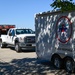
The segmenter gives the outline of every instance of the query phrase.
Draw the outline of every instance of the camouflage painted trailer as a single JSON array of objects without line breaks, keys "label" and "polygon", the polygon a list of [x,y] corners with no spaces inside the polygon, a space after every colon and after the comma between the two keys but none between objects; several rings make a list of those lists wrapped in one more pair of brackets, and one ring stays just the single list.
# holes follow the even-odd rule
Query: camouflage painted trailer
[{"label": "camouflage painted trailer", "polygon": [[68,72],[70,72],[74,71],[75,65],[74,67],[75,57],[75,11],[66,12],[62,12],[58,10],[54,10],[56,11],[50,11],[36,14],[35,17],[35,26],[36,42],[36,53],[38,58],[51,61],[57,68],[61,68],[62,66],[63,64],[64,66]]}]

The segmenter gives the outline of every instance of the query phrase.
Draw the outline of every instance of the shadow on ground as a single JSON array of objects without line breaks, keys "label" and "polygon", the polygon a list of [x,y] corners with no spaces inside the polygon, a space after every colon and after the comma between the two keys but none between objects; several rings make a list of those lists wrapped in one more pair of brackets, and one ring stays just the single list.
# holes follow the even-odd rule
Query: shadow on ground
[{"label": "shadow on ground", "polygon": [[[16,59],[18,60],[15,59],[10,62],[11,63],[0,62],[0,75],[51,75],[51,74],[54,75],[70,75],[72,74],[68,74],[63,70],[59,70],[54,68],[52,64],[50,62],[42,61],[39,60],[35,58],[26,58],[22,59]],[[52,73],[53,73],[54,74],[52,74]]]},{"label": "shadow on ground", "polygon": [[[22,51],[18,53],[27,52],[35,52],[35,49],[30,50],[32,49],[29,50],[25,49],[24,50],[20,50]],[[15,48],[13,47],[8,47],[10,46],[6,47],[11,49],[10,50],[16,51],[15,50]]]}]

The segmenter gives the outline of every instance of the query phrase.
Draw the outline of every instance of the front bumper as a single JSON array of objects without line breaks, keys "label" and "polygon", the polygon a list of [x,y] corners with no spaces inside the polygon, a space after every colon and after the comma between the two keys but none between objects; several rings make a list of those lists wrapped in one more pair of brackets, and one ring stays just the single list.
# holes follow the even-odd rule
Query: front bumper
[{"label": "front bumper", "polygon": [[20,48],[23,49],[28,49],[26,50],[30,49],[28,50],[32,49],[35,49],[35,45],[36,47],[35,43],[19,43]]}]

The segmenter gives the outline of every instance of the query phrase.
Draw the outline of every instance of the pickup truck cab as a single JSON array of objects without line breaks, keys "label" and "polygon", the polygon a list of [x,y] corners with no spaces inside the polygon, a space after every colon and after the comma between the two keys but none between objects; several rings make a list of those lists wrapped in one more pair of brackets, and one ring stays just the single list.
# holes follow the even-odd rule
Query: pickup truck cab
[{"label": "pickup truck cab", "polygon": [[35,35],[33,30],[29,29],[15,28],[10,28],[8,31],[7,35],[1,35],[0,40],[0,47],[2,48],[8,46],[6,45],[14,46],[15,50],[18,52],[20,52],[23,48],[25,51],[25,49],[29,50],[27,49],[35,49]]}]

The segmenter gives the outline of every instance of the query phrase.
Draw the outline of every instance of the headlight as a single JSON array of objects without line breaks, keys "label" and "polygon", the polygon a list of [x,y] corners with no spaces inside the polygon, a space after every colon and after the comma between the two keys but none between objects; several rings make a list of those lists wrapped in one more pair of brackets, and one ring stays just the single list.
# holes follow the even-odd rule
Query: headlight
[{"label": "headlight", "polygon": [[19,40],[19,42],[24,42],[24,38],[20,37]]}]

